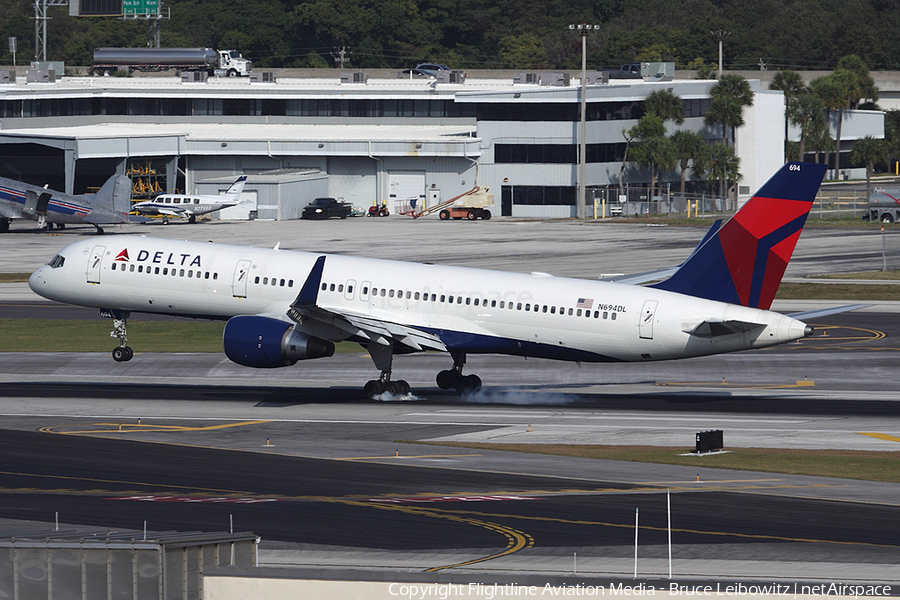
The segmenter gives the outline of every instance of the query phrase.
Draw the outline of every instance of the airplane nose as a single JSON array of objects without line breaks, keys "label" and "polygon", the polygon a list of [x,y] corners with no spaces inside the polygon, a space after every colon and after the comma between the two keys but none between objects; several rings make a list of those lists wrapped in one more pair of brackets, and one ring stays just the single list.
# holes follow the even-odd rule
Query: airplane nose
[{"label": "airplane nose", "polygon": [[37,270],[29,277],[28,284],[31,290],[40,295],[42,290],[46,283],[43,273],[45,267],[42,267]]}]

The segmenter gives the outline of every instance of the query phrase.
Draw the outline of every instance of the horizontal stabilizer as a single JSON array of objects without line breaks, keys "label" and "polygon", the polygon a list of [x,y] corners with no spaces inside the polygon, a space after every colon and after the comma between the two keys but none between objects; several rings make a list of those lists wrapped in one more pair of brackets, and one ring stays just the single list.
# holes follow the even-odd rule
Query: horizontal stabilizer
[{"label": "horizontal stabilizer", "polygon": [[709,338],[730,335],[738,333],[742,333],[766,327],[765,324],[740,321],[736,320],[707,320],[689,330],[685,330],[685,332],[698,337]]},{"label": "horizontal stabilizer", "polygon": [[862,304],[856,304],[852,305],[847,305],[836,307],[826,308],[802,312],[789,314],[786,316],[802,321],[807,321],[807,320],[851,311],[869,307],[872,305]]}]

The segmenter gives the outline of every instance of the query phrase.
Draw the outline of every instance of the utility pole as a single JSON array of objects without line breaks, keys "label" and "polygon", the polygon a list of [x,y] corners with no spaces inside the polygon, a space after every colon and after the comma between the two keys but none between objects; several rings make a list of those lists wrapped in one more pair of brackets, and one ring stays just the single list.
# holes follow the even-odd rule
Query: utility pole
[{"label": "utility pole", "polygon": [[580,107],[580,131],[579,154],[578,195],[576,209],[576,218],[581,219],[585,218],[586,188],[586,91],[587,84],[586,75],[586,39],[590,30],[600,30],[600,25],[580,24],[570,24],[569,29],[578,31],[581,37],[582,48],[581,84]]},{"label": "utility pole", "polygon": [[718,77],[720,80],[722,76],[723,66],[723,42],[725,38],[731,34],[731,31],[717,30],[710,32],[718,42],[719,57],[718,58]]}]

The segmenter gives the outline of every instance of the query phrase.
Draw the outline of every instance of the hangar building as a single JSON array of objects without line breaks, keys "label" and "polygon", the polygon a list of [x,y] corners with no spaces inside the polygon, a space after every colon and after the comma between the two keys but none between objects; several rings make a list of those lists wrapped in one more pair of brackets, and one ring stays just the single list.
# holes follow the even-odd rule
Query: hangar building
[{"label": "hangar building", "polygon": [[[309,200],[325,194],[365,207],[385,202],[394,214],[408,208],[412,199],[430,206],[482,185],[494,195],[493,214],[523,217],[570,217],[576,214],[581,88],[566,77],[547,77],[554,85],[540,85],[543,78],[495,79],[462,78],[460,83],[442,83],[426,79],[337,78],[328,79],[279,79],[273,84],[228,77],[195,84],[175,77],[65,77],[51,83],[0,83],[0,175],[73,193],[83,193],[101,185],[113,172],[131,176],[135,201],[166,192],[215,193],[224,191],[238,174],[250,175],[243,197],[252,201],[222,214],[223,218],[294,219]],[[623,133],[643,115],[643,99],[654,90],[669,89],[684,101],[686,120],[680,128],[701,132],[711,141],[721,134],[702,125],[713,80],[644,81],[615,79],[611,83],[587,86],[586,184],[592,197],[618,188],[625,145]],[[740,194],[750,194],[783,163],[784,110],[782,93],[766,90],[759,80],[749,80],[755,92],[754,105],[744,110],[746,125],[738,130],[736,149],[741,162]],[[855,111],[845,117],[842,136],[848,142],[868,134],[883,138],[883,112]],[[649,173],[629,168],[622,183],[637,189],[649,183]],[[672,172],[662,178],[674,187],[679,173]]]}]

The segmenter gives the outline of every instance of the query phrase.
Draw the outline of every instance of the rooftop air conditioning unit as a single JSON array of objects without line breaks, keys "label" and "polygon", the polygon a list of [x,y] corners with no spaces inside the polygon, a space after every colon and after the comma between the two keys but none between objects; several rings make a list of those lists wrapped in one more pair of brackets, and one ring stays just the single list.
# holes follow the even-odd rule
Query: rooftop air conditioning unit
[{"label": "rooftop air conditioning unit", "polygon": [[26,83],[55,83],[55,70],[37,69],[28,69],[26,72]]},{"label": "rooftop air conditioning unit", "polygon": [[367,84],[368,77],[367,73],[361,72],[355,72],[351,73],[341,73],[341,84],[347,83],[364,84]]},{"label": "rooftop air conditioning unit", "polygon": [[466,76],[466,72],[462,70],[440,70],[435,75],[436,82],[441,83],[461,84],[465,82]]},{"label": "rooftop air conditioning unit", "polygon": [[208,73],[205,71],[182,71],[181,76],[181,83],[203,83],[207,82],[208,78]]},{"label": "rooftop air conditioning unit", "polygon": [[540,81],[540,74],[535,72],[528,73],[518,73],[514,74],[513,79],[513,84],[532,84],[537,85]]},{"label": "rooftop air conditioning unit", "polygon": [[586,74],[586,85],[604,85],[609,83],[609,71],[587,71]]},{"label": "rooftop air conditioning unit", "polygon": [[0,70],[0,83],[16,83],[16,70]]},{"label": "rooftop air conditioning unit", "polygon": [[250,72],[250,83],[276,83],[276,74],[273,72]]},{"label": "rooftop air conditioning unit", "polygon": [[540,86],[559,86],[564,87],[569,86],[570,78],[568,73],[555,72],[543,73],[540,79]]}]

